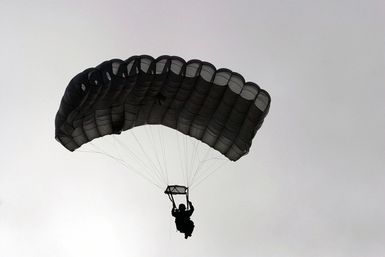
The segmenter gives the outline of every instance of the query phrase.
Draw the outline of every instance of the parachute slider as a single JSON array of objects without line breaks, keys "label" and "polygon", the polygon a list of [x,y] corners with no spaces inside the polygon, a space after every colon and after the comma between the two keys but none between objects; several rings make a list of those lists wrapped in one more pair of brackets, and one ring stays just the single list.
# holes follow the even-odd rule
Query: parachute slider
[{"label": "parachute slider", "polygon": [[169,195],[172,194],[170,195],[183,194],[188,194],[188,187],[177,185],[168,185],[164,193]]},{"label": "parachute slider", "polygon": [[167,194],[170,200],[173,204],[174,207],[175,205],[175,203],[173,195],[186,195],[186,206],[190,206],[188,204],[189,200],[189,196],[188,187],[177,185],[168,185],[164,193]]}]

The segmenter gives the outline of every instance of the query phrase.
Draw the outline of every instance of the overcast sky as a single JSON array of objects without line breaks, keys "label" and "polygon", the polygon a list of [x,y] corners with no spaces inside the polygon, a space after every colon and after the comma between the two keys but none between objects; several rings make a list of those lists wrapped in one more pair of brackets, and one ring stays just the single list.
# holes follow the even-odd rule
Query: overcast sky
[{"label": "overcast sky", "polygon": [[[0,78],[0,256],[9,257],[201,256],[226,257],[385,257],[385,5],[382,0],[351,1],[345,0],[307,1],[303,0],[235,1],[40,1],[20,1],[0,0]],[[235,163],[230,163],[199,185],[190,195],[196,209],[193,217],[196,227],[192,237],[187,240],[177,233],[170,212],[170,202],[160,190],[117,162],[100,155],[70,152],[54,140],[54,118],[66,86],[72,77],[87,68],[113,58],[125,59],[137,54],[148,54],[155,57],[165,54],[180,56],[187,60],[195,58],[211,62],[218,68],[226,67],[242,74],[246,80],[256,82],[270,93],[272,100],[270,112],[254,140],[250,153]]]}]

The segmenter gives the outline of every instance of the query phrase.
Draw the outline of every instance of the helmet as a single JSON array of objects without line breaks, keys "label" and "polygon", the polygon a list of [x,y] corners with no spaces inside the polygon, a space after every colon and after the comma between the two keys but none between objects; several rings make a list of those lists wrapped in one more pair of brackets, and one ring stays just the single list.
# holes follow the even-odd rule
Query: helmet
[{"label": "helmet", "polygon": [[184,204],[180,204],[179,206],[179,210],[184,211],[186,210],[186,206]]}]

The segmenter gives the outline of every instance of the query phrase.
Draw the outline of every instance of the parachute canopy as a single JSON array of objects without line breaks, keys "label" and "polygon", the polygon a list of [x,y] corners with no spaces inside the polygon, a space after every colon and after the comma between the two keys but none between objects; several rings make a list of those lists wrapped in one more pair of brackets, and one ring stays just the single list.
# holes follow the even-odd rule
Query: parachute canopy
[{"label": "parachute canopy", "polygon": [[55,137],[68,150],[73,151],[82,145],[96,138],[112,134],[119,134],[123,131],[146,124],[160,124],[174,129],[184,134],[195,138],[217,150],[231,160],[235,161],[248,153],[253,138],[263,122],[269,110],[271,100],[269,94],[254,83],[245,81],[241,75],[228,69],[217,69],[210,63],[198,60],[184,61],[181,57],[171,56],[161,56],[156,59],[146,55],[131,57],[124,61],[117,59],[104,62],[95,68],[87,69],[73,78],[66,89],[55,119]]}]

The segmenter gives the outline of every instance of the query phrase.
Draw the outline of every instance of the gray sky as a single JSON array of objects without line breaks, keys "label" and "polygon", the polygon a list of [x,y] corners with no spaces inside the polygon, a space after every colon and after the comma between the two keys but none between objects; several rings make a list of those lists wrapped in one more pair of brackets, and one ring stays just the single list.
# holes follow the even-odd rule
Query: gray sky
[{"label": "gray sky", "polygon": [[[385,83],[385,5],[383,1],[303,1],[72,1],[0,1],[0,71],[1,75],[0,114],[0,256],[13,257],[131,256],[296,257],[372,257],[385,256]],[[80,153],[70,153],[54,140],[54,118],[65,88],[72,77],[81,71],[112,58],[124,59],[137,54],[148,54],[156,57],[163,54],[178,55],[186,59],[198,58],[241,73],[249,81],[255,81],[272,95],[271,110],[256,138],[249,154],[235,163],[229,164],[199,185],[190,195],[196,208],[193,218],[196,225],[193,237],[187,240],[175,232],[168,199],[160,190],[114,161],[102,156]]]}]

